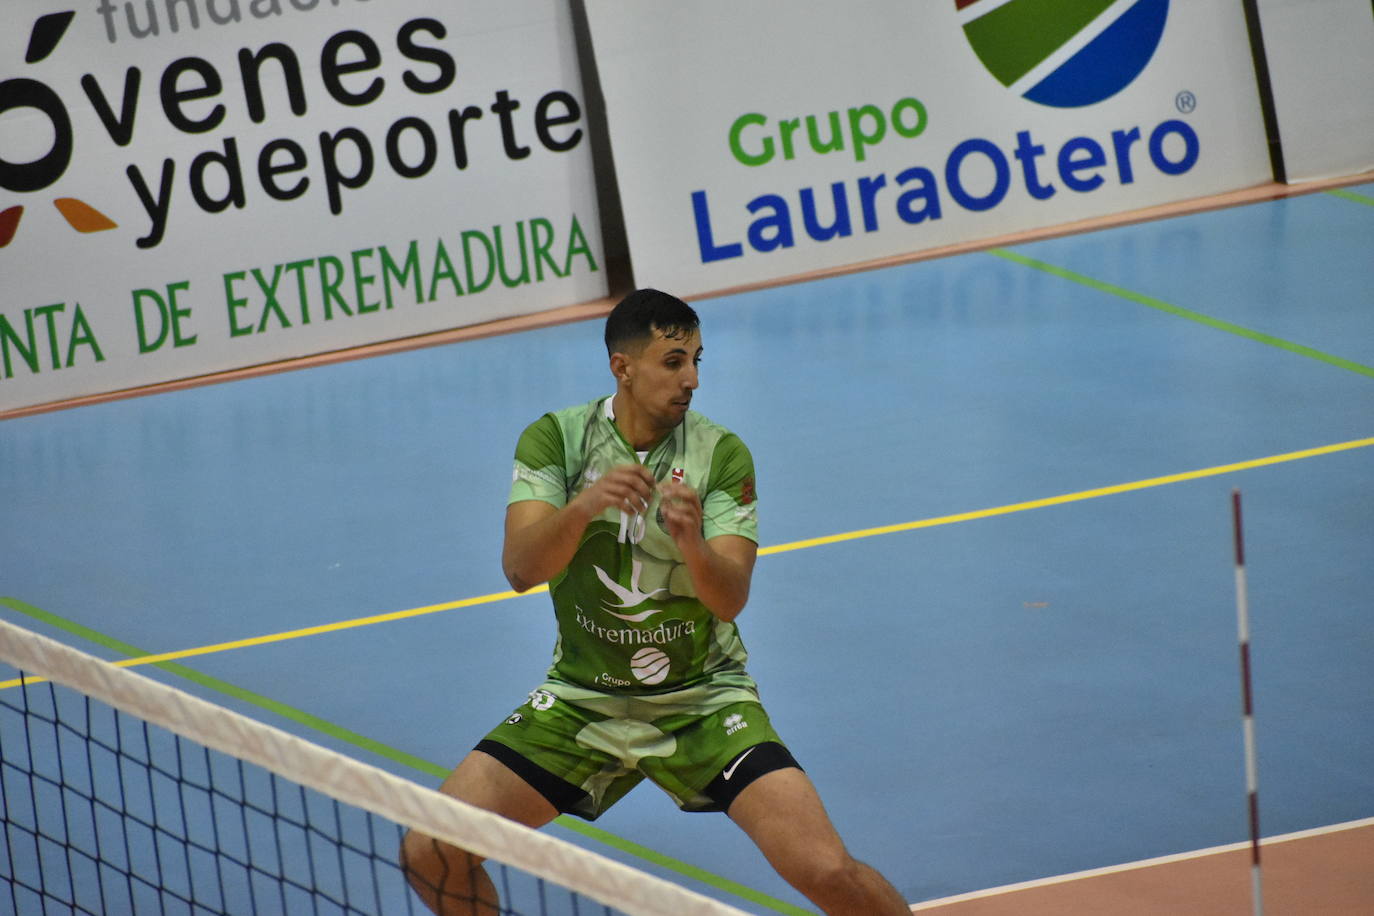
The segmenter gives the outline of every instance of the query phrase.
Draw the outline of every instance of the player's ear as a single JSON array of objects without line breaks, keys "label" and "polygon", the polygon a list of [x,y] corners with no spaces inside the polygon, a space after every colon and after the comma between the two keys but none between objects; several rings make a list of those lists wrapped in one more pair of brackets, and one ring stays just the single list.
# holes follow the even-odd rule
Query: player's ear
[{"label": "player's ear", "polygon": [[629,357],[625,353],[617,352],[610,356],[610,368],[613,375],[618,382],[628,381],[630,361]]}]

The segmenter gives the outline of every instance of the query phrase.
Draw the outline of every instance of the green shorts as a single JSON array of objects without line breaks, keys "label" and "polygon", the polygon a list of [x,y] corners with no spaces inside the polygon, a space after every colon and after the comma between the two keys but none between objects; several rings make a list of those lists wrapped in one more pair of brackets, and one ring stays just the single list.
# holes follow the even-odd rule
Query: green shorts
[{"label": "green shorts", "polygon": [[648,698],[612,695],[547,681],[518,709],[476,746],[498,759],[544,795],[558,809],[593,821],[646,777],[659,786],[685,811],[723,811],[743,787],[768,771],[798,765],[781,742],[755,692],[735,686],[701,686]]}]

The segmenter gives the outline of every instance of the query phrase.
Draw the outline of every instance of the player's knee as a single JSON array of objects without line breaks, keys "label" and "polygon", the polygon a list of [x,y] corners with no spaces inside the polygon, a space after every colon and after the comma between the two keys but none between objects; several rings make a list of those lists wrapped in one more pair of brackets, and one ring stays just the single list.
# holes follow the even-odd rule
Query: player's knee
[{"label": "player's knee", "polygon": [[842,849],[818,854],[814,852],[795,861],[783,876],[798,890],[813,900],[823,900],[837,897],[845,900],[862,882],[862,866]]},{"label": "player's knee", "polygon": [[408,881],[423,897],[452,890],[467,885],[474,870],[480,867],[482,859],[466,851],[412,830],[407,832],[402,841],[399,858],[400,864]]}]

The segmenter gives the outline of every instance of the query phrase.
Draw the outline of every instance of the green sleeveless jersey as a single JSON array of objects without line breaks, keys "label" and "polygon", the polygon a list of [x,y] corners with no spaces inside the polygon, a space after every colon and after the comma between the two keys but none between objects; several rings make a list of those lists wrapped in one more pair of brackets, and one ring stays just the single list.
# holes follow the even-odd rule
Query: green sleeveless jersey
[{"label": "green sleeveless jersey", "polygon": [[[559,630],[549,679],[591,691],[615,694],[656,695],[701,686],[754,688],[745,670],[746,653],[734,624],[717,619],[697,598],[681,553],[663,525],[658,493],[640,516],[609,508],[587,526],[571,564],[549,582]],[[695,489],[704,507],[703,537],[731,534],[757,541],[757,508],[752,457],[738,436],[694,412],[649,452],[638,456],[613,423],[610,397],[544,415],[525,429],[517,445],[509,503],[534,499],[561,507],[613,467],[636,462],[644,464],[658,481],[677,480]]]}]

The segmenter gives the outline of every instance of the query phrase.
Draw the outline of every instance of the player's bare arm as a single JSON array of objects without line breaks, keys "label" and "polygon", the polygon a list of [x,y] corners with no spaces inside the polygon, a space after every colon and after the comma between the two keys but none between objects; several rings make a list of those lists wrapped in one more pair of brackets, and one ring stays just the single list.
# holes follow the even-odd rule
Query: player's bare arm
[{"label": "player's bare arm", "polygon": [[703,508],[697,493],[691,487],[669,481],[660,485],[664,526],[681,551],[698,598],[715,616],[728,622],[735,619],[747,603],[758,546],[750,539],[736,535],[722,535],[706,540],[703,535]]},{"label": "player's bare arm", "polygon": [[634,515],[645,511],[653,492],[654,480],[647,468],[637,464],[627,464],[612,469],[561,508],[540,500],[526,500],[514,503],[507,508],[503,552],[503,570],[513,589],[522,592],[547,581],[567,567],[575,554],[587,525],[605,510],[613,507]]}]

